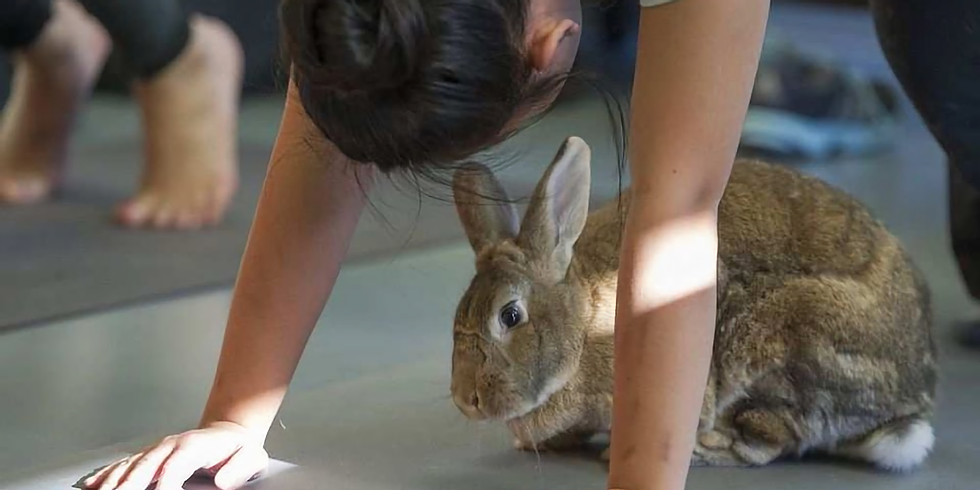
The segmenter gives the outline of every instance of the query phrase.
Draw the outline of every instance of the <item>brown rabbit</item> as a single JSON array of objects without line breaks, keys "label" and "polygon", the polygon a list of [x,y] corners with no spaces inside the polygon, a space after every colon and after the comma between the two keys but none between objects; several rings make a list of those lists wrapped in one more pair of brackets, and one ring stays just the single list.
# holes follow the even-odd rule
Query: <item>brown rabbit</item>
[{"label": "brown rabbit", "polygon": [[[785,168],[753,161],[738,161],[719,208],[718,304],[715,347],[699,425],[694,465],[763,465],[778,459],[817,451],[863,460],[888,470],[909,470],[922,463],[935,443],[931,423],[937,374],[936,352],[931,333],[930,299],[926,284],[898,241],[853,198],[820,181]],[[630,203],[628,194],[589,215],[590,150],[582,139],[568,138],[535,190],[522,223],[493,174],[476,163],[458,171],[454,180],[455,205],[476,256],[476,274],[461,300],[455,318],[451,392],[456,405],[468,418],[506,421],[520,448],[558,449],[583,443],[593,436],[610,430],[613,380],[613,324],[622,210]]]}]

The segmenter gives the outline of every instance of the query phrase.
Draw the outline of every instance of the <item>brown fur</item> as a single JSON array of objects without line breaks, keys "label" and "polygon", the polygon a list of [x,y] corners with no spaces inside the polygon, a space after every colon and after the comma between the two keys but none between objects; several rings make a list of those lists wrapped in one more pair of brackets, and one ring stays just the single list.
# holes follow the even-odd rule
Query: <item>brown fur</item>
[{"label": "brown fur", "polygon": [[[927,427],[933,411],[937,360],[931,333],[930,301],[927,286],[896,238],[856,200],[820,181],[785,168],[754,161],[738,161],[719,208],[719,285],[715,345],[693,462],[716,465],[763,465],[783,456],[796,456],[816,450],[865,459],[884,467],[903,467],[883,460],[872,451],[889,434],[899,439],[919,423]],[[460,217],[477,254],[476,275],[461,301],[455,318],[452,389],[455,402],[468,417],[505,420],[522,448],[558,448],[578,444],[610,428],[612,400],[613,322],[622,211],[630,205],[628,193],[578,222],[582,202],[588,203],[589,147],[574,137],[567,142],[536,190],[519,231],[514,211],[500,185],[484,167],[472,166],[456,175],[455,190]],[[507,331],[498,320],[501,307],[514,299],[526,310],[526,322]],[[546,191],[572,188],[557,198]],[[562,247],[574,245],[574,253],[566,258]],[[481,207],[465,198],[478,195]]]}]

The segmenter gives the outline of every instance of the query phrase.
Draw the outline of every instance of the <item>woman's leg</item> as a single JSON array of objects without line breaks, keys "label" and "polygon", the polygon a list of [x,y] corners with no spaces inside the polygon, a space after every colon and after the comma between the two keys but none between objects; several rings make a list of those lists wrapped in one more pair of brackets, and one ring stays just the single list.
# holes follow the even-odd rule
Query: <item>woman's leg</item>
[{"label": "woman's leg", "polygon": [[964,280],[971,295],[980,301],[980,182],[980,3],[976,0],[871,0],[880,42],[887,58],[906,92],[947,154],[949,170],[949,209],[953,249]]},{"label": "woman's leg", "polygon": [[88,95],[108,52],[109,42],[105,32],[77,5],[65,0],[2,0],[0,4],[0,48],[10,53],[14,68],[11,94],[0,118],[0,203],[15,204],[35,202],[46,197],[56,184],[62,172],[68,149],[70,134],[77,112]]},{"label": "woman's leg", "polygon": [[134,77],[133,89],[142,111],[145,140],[145,166],[140,189],[136,196],[122,204],[117,212],[120,221],[129,226],[148,226],[162,228],[194,228],[215,223],[220,220],[237,186],[237,116],[242,74],[243,55],[237,39],[228,27],[215,19],[188,15],[177,0],[81,0],[83,4],[102,24],[110,34],[124,64]]}]

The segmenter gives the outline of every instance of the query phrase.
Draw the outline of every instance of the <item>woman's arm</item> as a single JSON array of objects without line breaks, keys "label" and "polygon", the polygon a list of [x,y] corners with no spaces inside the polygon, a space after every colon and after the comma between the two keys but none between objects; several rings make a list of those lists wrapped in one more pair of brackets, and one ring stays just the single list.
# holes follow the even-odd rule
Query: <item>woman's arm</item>
[{"label": "woman's arm", "polygon": [[260,441],[264,439],[283,398],[309,336],[333,287],[365,201],[366,186],[371,182],[370,170],[364,165],[353,166],[332,144],[325,140],[306,115],[291,81],[282,121],[234,292],[228,324],[215,380],[202,420],[202,425],[217,421],[231,421],[246,427]]},{"label": "woman's arm", "polygon": [[163,438],[157,443],[109,465],[84,481],[86,487],[105,490],[145,488],[156,480],[159,490],[179,489],[198,468],[216,470],[215,483],[221,488],[236,488],[266,467],[268,458],[263,448],[267,432],[278,410],[307,341],[336,280],[365,201],[365,186],[371,182],[369,166],[351,164],[314,126],[300,105],[295,88],[291,82],[282,121],[233,295],[231,310],[215,380],[198,429]]},{"label": "woman's arm", "polygon": [[631,142],[632,202],[624,236],[617,312],[615,401],[609,488],[632,490],[678,490],[684,488],[710,361],[716,309],[717,208],[729,176],[757,68],[768,11],[769,0],[681,0],[659,7],[642,9],[636,74],[632,103]]}]

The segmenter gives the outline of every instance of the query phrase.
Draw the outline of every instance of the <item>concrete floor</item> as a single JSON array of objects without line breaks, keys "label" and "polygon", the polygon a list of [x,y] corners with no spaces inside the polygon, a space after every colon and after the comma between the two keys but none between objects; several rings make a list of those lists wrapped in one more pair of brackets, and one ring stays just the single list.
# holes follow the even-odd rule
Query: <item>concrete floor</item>
[{"label": "concrete floor", "polygon": [[[604,488],[605,468],[588,456],[515,453],[502,426],[468,424],[448,400],[451,316],[456,302],[472,273],[471,252],[461,240],[448,245],[406,252],[346,268],[305,354],[289,396],[268,442],[272,456],[330,473],[337,489],[494,489]],[[0,335],[0,481],[35,467],[57,465],[85,451],[121,443],[128,448],[195,424],[209,386],[227,312],[229,291],[221,291],[93,315]],[[941,153],[917,118],[908,122],[893,154],[867,159],[802,167],[858,195],[901,237],[926,273],[934,291],[937,326],[943,357],[942,397],[937,422],[938,448],[923,470],[909,476],[884,475],[860,466],[824,461],[779,464],[759,470],[694,469],[689,489],[733,488],[823,490],[847,488],[901,490],[972,489],[980,479],[980,426],[975,419],[980,402],[980,352],[965,351],[953,342],[954,326],[961,320],[980,317],[980,309],[966,296],[947,248],[944,167]],[[612,188],[609,139],[594,121],[601,120],[594,103],[586,101],[560,109],[544,124],[513,143],[524,149],[539,141],[557,141],[569,133],[581,134],[597,146],[600,195]],[[246,106],[243,131],[255,138],[271,138],[268,123],[279,117],[275,104],[259,103]],[[794,32],[803,42],[870,46],[870,24],[856,24],[848,36],[822,40],[805,27]],[[528,166],[511,169],[518,187],[527,188],[556,147],[535,145]],[[874,49],[840,51],[856,66],[877,71],[884,66]],[[111,134],[88,126],[84,145],[105,137],[125,137],[127,128]],[[782,10],[774,14],[775,26],[810,25]],[[95,105],[94,120],[118,110],[114,101]]]}]

